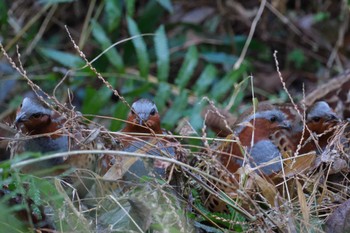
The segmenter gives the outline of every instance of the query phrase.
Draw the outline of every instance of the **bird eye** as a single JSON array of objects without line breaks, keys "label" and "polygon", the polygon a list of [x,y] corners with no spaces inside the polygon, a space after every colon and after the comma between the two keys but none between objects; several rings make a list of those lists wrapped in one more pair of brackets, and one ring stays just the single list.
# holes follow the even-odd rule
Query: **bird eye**
[{"label": "bird eye", "polygon": [[270,119],[271,122],[276,122],[277,121],[277,117],[276,116],[272,116]]},{"label": "bird eye", "polygon": [[314,117],[311,119],[315,122],[319,122],[321,118],[319,117]]},{"label": "bird eye", "polygon": [[37,118],[43,117],[41,116],[44,115],[40,113],[36,113],[32,115],[32,117]]},{"label": "bird eye", "polygon": [[157,111],[153,108],[150,113],[150,115],[153,115],[151,116],[155,115],[156,112]]}]

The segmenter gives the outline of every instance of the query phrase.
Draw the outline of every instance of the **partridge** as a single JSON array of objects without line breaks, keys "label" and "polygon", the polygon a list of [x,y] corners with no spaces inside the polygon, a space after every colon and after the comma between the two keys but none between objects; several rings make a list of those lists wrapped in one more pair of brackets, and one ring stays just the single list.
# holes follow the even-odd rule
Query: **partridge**
[{"label": "partridge", "polygon": [[[44,156],[48,153],[63,152],[72,150],[85,149],[92,147],[93,145],[81,143],[85,140],[82,132],[83,126],[75,122],[74,127],[70,121],[70,125],[65,117],[57,111],[55,111],[46,106],[40,99],[33,97],[24,98],[16,116],[15,126],[30,138],[24,140],[24,151],[39,152]],[[71,168],[78,170],[69,177],[65,176],[64,179],[76,187],[80,196],[85,196],[87,191],[86,188],[91,184],[90,179],[83,179],[84,176],[91,176],[91,171],[96,171],[99,158],[96,154],[84,154],[72,156],[55,158],[28,165],[20,170],[25,173],[37,173],[45,171],[44,175],[58,175]],[[60,169],[55,169],[57,167]]]},{"label": "partridge", "polygon": [[[275,132],[282,129],[291,130],[291,125],[284,113],[274,108],[274,106],[267,104],[259,104],[255,113],[250,109],[241,115],[233,129],[234,133],[226,137],[226,139],[234,140],[238,138],[238,142],[231,142],[222,144],[217,150],[221,152],[218,156],[219,161],[232,173],[236,172],[239,167],[243,164],[244,155],[247,154],[251,156],[250,164],[254,167],[262,164],[280,156],[277,146],[270,140],[269,136]],[[261,170],[264,174],[269,175],[278,170],[280,163],[276,163],[268,166],[262,167]],[[246,154],[242,149],[246,148]]]},{"label": "partridge", "polygon": [[[290,130],[291,126],[284,113],[268,103],[260,103],[255,112],[251,109],[242,114],[238,119],[236,124],[233,128],[234,133],[226,137],[229,141],[216,145],[212,146],[212,152],[214,158],[218,163],[210,168],[210,173],[214,176],[229,183],[231,186],[224,186],[220,183],[213,182],[214,189],[217,188],[232,197],[236,195],[237,181],[239,178],[238,169],[247,163],[252,167],[256,167],[260,175],[266,176],[272,176],[281,170],[282,164],[281,160],[282,156],[278,148],[270,138],[270,135],[280,130]],[[226,205],[216,197],[210,194],[209,197],[207,192],[203,192],[202,198],[209,210],[216,212],[227,212]]]},{"label": "partridge", "polygon": [[[56,112],[53,111],[44,105],[39,99],[35,98],[25,97],[16,114],[15,124],[23,133],[34,137],[24,141],[24,151],[39,152],[44,154],[50,152],[61,152],[68,151],[68,136],[59,134],[58,130],[63,127],[65,119]],[[43,168],[62,164],[65,160],[61,157],[44,161],[36,165]],[[44,135],[39,137],[38,135]]]},{"label": "partridge", "polygon": [[[169,133],[162,129],[161,126],[160,117],[156,106],[154,102],[148,99],[143,98],[134,102],[131,107],[125,126],[121,131],[123,134],[120,139],[124,147],[123,151],[138,153],[160,156],[166,156],[174,158],[180,156],[179,149],[180,144],[173,138],[169,137]],[[140,177],[154,173],[164,178],[166,174],[166,170],[170,164],[161,160],[151,160],[147,163],[141,159],[135,158],[128,158],[134,161],[124,176],[125,180],[134,181]],[[166,138],[160,135],[168,136]]]},{"label": "partridge", "polygon": [[271,138],[279,148],[282,151],[294,154],[298,149],[298,154],[304,154],[315,150],[318,155],[325,149],[328,144],[329,140],[334,134],[336,125],[340,123],[340,119],[325,101],[319,101],[307,108],[305,115],[305,124],[299,113],[303,114],[302,106],[297,105],[296,108],[300,111],[298,112],[292,104],[274,105],[280,110],[284,112],[292,123],[292,130],[288,132],[284,131],[277,131],[275,134],[271,135]]},{"label": "partridge", "polygon": [[322,100],[328,103],[331,108],[337,113],[337,115],[343,119],[350,118],[350,103],[349,99],[350,81],[350,70],[347,70],[337,76],[332,78],[327,82],[322,85],[318,86],[315,90],[308,94],[305,99],[305,105],[310,106],[317,102]]}]

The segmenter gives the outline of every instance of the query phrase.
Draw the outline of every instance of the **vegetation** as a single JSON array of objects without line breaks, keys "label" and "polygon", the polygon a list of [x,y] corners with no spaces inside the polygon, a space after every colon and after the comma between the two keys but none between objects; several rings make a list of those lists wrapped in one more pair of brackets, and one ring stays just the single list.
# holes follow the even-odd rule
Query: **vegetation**
[{"label": "vegetation", "polygon": [[[2,181],[0,227],[8,232],[30,232],[29,228],[12,213],[22,209],[29,210],[41,218],[44,212],[59,232],[127,231],[174,232],[187,232],[200,229],[207,232],[220,232],[228,228],[237,232],[277,229],[320,232],[326,215],[330,213],[330,203],[323,203],[321,212],[312,202],[314,196],[299,195],[299,199],[290,202],[288,208],[267,215],[286,226],[267,225],[267,220],[258,220],[264,215],[254,216],[255,221],[232,208],[229,214],[212,214],[201,203],[197,188],[201,183],[187,185],[178,198],[163,180],[147,178],[139,187],[113,195],[91,198],[90,202],[82,202],[57,178],[43,178],[18,172],[15,164],[29,157],[40,158],[41,154],[25,153],[18,157],[9,159],[10,151],[6,149],[7,143],[13,141],[16,131],[12,125],[17,107],[28,92],[41,90],[58,103],[70,103],[84,115],[84,124],[91,120],[111,133],[120,130],[134,100],[144,97],[154,99],[162,118],[162,126],[176,135],[191,158],[203,148],[216,134],[205,126],[203,110],[212,104],[237,116],[255,101],[290,102],[276,69],[281,71],[284,83],[296,102],[318,85],[348,67],[349,46],[348,41],[349,5],[347,1],[325,1],[315,3],[311,1],[236,1],[106,0],[97,1],[65,0],[17,0],[13,1],[0,1],[0,40],[1,44],[0,65],[0,110],[1,130],[0,134]],[[310,208],[295,205],[301,198]],[[14,198],[19,202],[10,207],[4,207]],[[28,196],[34,201],[30,205],[24,201]],[[299,191],[307,188],[298,186]]]}]

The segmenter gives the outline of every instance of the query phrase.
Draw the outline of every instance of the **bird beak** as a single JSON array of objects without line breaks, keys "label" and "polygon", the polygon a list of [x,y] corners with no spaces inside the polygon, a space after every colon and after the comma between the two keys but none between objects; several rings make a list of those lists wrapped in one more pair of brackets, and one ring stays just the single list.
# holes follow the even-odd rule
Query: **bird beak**
[{"label": "bird beak", "polygon": [[327,118],[326,122],[327,121],[334,122],[340,122],[341,120],[338,116],[334,114],[330,114]]},{"label": "bird beak", "polygon": [[291,130],[292,127],[291,126],[290,122],[288,120],[284,120],[280,125],[279,123],[279,127],[281,127],[283,129]]},{"label": "bird beak", "polygon": [[139,125],[144,125],[144,124],[148,119],[148,115],[145,113],[141,113],[139,114],[138,115],[138,121]]},{"label": "bird beak", "polygon": [[19,123],[25,122],[27,119],[27,117],[25,113],[20,113],[18,114],[17,115],[15,121],[16,124]]}]

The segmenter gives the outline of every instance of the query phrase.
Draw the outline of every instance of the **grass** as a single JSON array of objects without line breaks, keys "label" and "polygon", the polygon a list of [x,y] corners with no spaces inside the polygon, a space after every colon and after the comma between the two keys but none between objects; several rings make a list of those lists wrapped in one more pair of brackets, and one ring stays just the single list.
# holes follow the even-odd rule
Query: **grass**
[{"label": "grass", "polygon": [[[221,232],[230,229],[235,232],[276,231],[321,232],[325,221],[336,205],[346,199],[346,174],[340,174],[341,184],[335,186],[336,181],[328,179],[330,172],[340,173],[332,165],[347,159],[340,136],[345,134],[345,125],[339,126],[337,135],[328,147],[337,149],[325,152],[321,162],[309,169],[308,164],[317,160],[314,154],[285,158],[286,168],[279,176],[281,181],[273,184],[254,174],[249,167],[242,167],[237,193],[225,193],[207,184],[208,178],[228,189],[235,189],[232,184],[208,174],[208,169],[214,166],[209,158],[200,158],[208,168],[202,170],[171,158],[161,158],[174,165],[169,180],[180,178],[180,189],[173,189],[167,181],[154,177],[143,177],[134,185],[128,186],[118,179],[124,170],[111,174],[118,181],[112,182],[96,172],[68,170],[65,175],[51,177],[20,173],[19,168],[28,164],[41,162],[55,156],[62,157],[69,155],[104,154],[117,155],[118,161],[127,164],[135,159],[147,161],[155,156],[141,151],[134,153],[122,152],[111,142],[121,135],[115,132],[122,127],[131,103],[137,98],[146,97],[154,99],[162,118],[162,126],[175,132],[174,137],[181,142],[181,149],[189,161],[208,148],[213,140],[220,141],[208,127],[201,112],[209,105],[225,109],[237,116],[245,106],[257,98],[280,102],[298,102],[315,82],[309,84],[302,77],[293,82],[281,74],[287,69],[308,77],[325,69],[330,73],[342,71],[346,49],[339,44],[329,49],[322,47],[317,38],[310,35],[303,41],[303,32],[289,17],[294,14],[303,19],[304,13],[289,4],[273,6],[263,1],[251,4],[261,9],[254,19],[248,15],[254,9],[243,3],[222,6],[201,1],[197,3],[213,10],[199,24],[193,15],[198,7],[202,14],[208,14],[203,9],[184,1],[116,1],[112,0],[67,2],[51,0],[24,5],[19,0],[12,4],[0,2],[0,22],[2,58],[0,62],[2,92],[8,97],[0,97],[2,127],[6,133],[0,135],[2,141],[18,142],[22,140],[11,125],[14,112],[23,97],[18,95],[28,91],[45,92],[50,105],[71,120],[62,133],[69,134],[71,128],[84,129],[85,150],[44,156],[31,153],[1,163],[3,191],[33,198],[33,206],[23,199],[9,209],[2,208],[0,222],[8,231],[27,232],[35,225],[32,220],[28,225],[9,215],[20,209],[40,211],[36,207],[46,207],[45,214],[61,232],[93,232],[111,229],[118,231],[191,232],[196,228],[209,232]],[[332,16],[333,11],[345,18],[347,6],[315,6],[305,3],[305,11],[314,12],[318,23],[334,22],[339,33],[336,41],[341,41],[346,21]],[[217,196],[229,205],[229,213],[212,213],[205,208],[200,195],[203,190]],[[255,75],[265,71],[263,82],[274,83],[269,77],[277,71],[278,76],[277,84],[283,86],[275,93],[255,85]],[[79,197],[79,191],[67,181],[65,177],[78,177],[87,186],[81,189],[90,191],[88,197]],[[238,12],[238,21],[227,16],[227,11]],[[7,207],[8,199],[2,198],[0,204]],[[336,43],[324,34],[330,45]],[[76,107],[72,109],[65,104],[71,102]],[[279,51],[279,58],[270,52]],[[305,81],[305,87],[299,84]],[[286,30],[286,19],[289,23]]]}]

